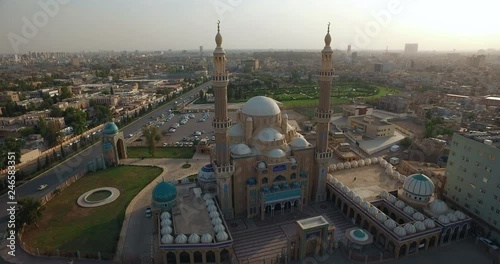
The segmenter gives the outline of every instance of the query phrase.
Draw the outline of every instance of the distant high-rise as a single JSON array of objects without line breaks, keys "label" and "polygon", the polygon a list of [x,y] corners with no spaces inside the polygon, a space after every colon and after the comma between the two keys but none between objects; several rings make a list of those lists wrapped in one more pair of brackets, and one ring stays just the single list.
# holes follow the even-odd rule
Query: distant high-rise
[{"label": "distant high-rise", "polygon": [[350,55],[351,53],[351,45],[349,44],[347,48],[347,54]]},{"label": "distant high-rise", "polygon": [[358,53],[356,52],[352,52],[351,57],[352,64],[353,63],[355,63],[356,62]]},{"label": "distant high-rise", "polygon": [[200,57],[203,57],[203,46],[201,46],[199,47]]},{"label": "distant high-rise", "polygon": [[485,55],[480,55],[478,56],[474,55],[471,57],[467,57],[466,61],[467,65],[467,66],[474,67],[482,67],[484,64],[486,57]]},{"label": "distant high-rise", "polygon": [[418,43],[407,43],[405,44],[405,48],[404,52],[407,53],[417,53],[418,51]]}]

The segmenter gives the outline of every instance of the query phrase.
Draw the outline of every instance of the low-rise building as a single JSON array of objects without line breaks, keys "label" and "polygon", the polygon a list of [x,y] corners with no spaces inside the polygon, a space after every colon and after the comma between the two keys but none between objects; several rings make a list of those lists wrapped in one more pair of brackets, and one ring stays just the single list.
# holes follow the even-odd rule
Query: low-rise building
[{"label": "low-rise building", "polygon": [[364,136],[371,138],[376,138],[380,137],[393,136],[395,129],[395,125],[390,123],[383,119],[374,116],[366,115],[360,116],[349,116],[347,121],[347,125],[348,129],[360,131]]}]

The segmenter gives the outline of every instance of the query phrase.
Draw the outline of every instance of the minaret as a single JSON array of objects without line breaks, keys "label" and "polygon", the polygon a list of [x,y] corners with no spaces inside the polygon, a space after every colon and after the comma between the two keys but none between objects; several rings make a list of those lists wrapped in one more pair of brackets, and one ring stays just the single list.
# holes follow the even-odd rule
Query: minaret
[{"label": "minaret", "polygon": [[316,141],[315,166],[315,176],[312,183],[313,188],[311,193],[312,195],[311,199],[316,202],[323,201],[326,199],[326,176],[328,163],[331,159],[333,155],[332,151],[328,147],[329,125],[331,115],[330,106],[330,101],[332,84],[334,72],[332,60],[333,51],[330,46],[331,41],[331,37],[329,32],[330,28],[330,22],[328,25],[328,31],[324,39],[325,43],[325,47],[322,51],[322,60],[321,67],[318,78],[319,80],[319,104],[315,112],[315,117],[317,124],[316,132],[317,136]]},{"label": "minaret", "polygon": [[227,97],[228,73],[226,70],[226,60],[225,52],[222,47],[222,37],[220,33],[220,20],[218,23],[218,32],[215,38],[217,46],[214,51],[214,70],[212,80],[212,86],[214,91],[215,103],[215,112],[214,119],[212,124],[215,131],[215,160],[213,160],[213,164],[217,178],[218,192],[219,203],[225,218],[234,218],[232,190],[233,190],[232,181],[232,176],[234,172],[234,165],[231,164],[228,140],[228,132],[232,123],[227,112]]}]

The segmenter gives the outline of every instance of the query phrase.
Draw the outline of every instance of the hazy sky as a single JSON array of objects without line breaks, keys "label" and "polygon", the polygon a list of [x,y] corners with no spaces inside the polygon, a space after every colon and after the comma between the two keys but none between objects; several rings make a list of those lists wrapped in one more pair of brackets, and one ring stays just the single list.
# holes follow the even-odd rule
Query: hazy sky
[{"label": "hazy sky", "polygon": [[[221,19],[221,32],[224,39],[223,48],[231,49],[322,49],[327,22],[331,22],[332,47],[344,49],[350,42],[354,49],[377,49],[402,50],[405,43],[419,43],[419,50],[475,50],[483,48],[500,48],[500,2],[495,0],[458,1],[454,0],[166,0],[0,0],[0,53],[7,53],[35,51],[159,50],[198,49],[201,44],[206,52],[211,52],[215,46],[216,22]],[[44,11],[43,3],[53,3],[48,11]]]}]

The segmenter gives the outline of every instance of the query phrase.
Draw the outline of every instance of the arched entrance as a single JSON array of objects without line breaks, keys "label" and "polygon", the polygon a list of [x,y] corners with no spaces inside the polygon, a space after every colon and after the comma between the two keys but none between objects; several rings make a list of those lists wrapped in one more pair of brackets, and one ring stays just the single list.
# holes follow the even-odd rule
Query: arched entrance
[{"label": "arched entrance", "polygon": [[417,248],[417,242],[415,241],[411,243],[409,249],[409,254],[412,254],[416,252]]},{"label": "arched entrance", "polygon": [[126,156],[124,143],[122,139],[118,139],[116,143],[116,147],[119,159],[123,159],[127,158]]},{"label": "arched entrance", "polygon": [[430,238],[429,243],[429,247],[432,247],[436,245],[436,236],[435,238],[434,236]]},{"label": "arched entrance", "polygon": [[404,245],[402,245],[399,251],[398,257],[400,258],[405,256],[406,254],[407,247],[405,243]]},{"label": "arched entrance", "polygon": [[452,240],[457,240],[459,235],[460,229],[459,225],[458,227],[457,225],[453,230],[453,232],[451,240],[454,241]]},{"label": "arched entrance", "polygon": [[462,226],[462,228],[460,232],[459,239],[464,239],[466,236],[467,231],[468,227],[467,223],[466,225]]},{"label": "arched entrance", "polygon": [[176,263],[177,259],[176,261],[176,257],[175,253],[171,252],[168,252],[167,255],[167,262],[170,263]]},{"label": "arched entrance", "polygon": [[206,254],[206,261],[209,262],[214,262],[216,261],[215,254],[213,251],[208,251]]},{"label": "arched entrance", "polygon": [[190,255],[186,252],[181,252],[179,256],[181,264],[182,263],[190,263]]},{"label": "arched entrance", "polygon": [[230,257],[229,253],[227,249],[223,249],[225,250],[222,250],[220,254],[220,258],[221,262],[225,262],[230,261]]},{"label": "arched entrance", "polygon": [[445,243],[447,243],[450,239],[451,232],[451,228],[449,228],[445,230],[445,233],[444,233],[442,242]]},{"label": "arched entrance", "polygon": [[202,263],[203,259],[202,257],[202,253],[198,251],[195,251],[193,255],[194,258],[194,262],[197,263]]}]

